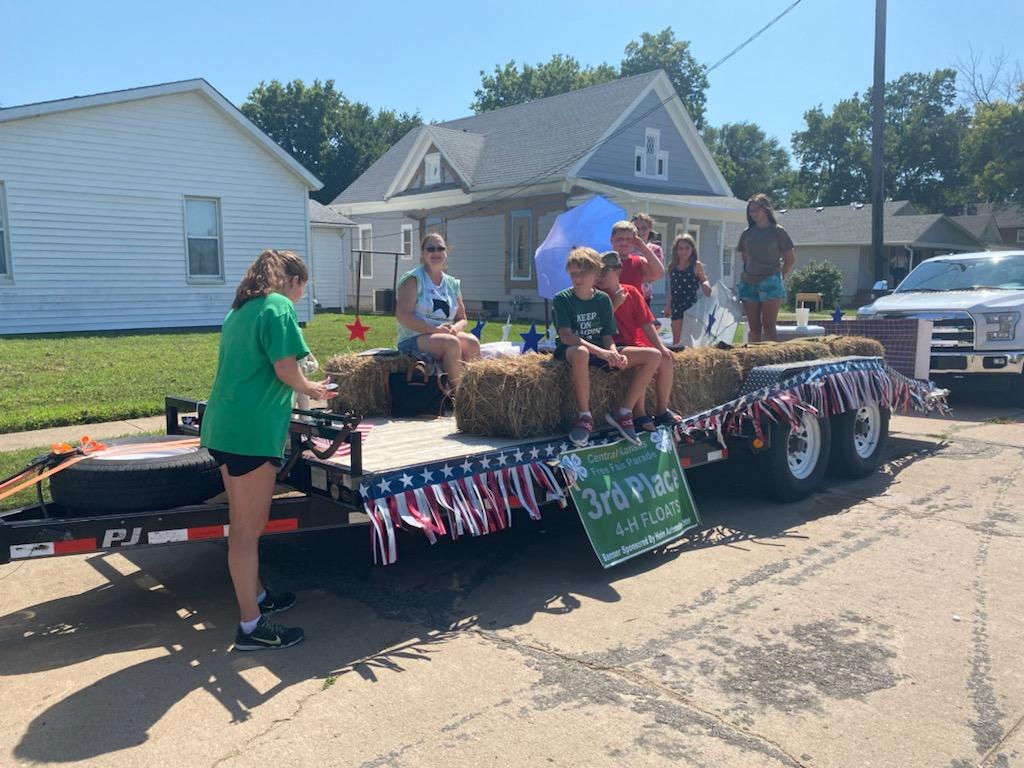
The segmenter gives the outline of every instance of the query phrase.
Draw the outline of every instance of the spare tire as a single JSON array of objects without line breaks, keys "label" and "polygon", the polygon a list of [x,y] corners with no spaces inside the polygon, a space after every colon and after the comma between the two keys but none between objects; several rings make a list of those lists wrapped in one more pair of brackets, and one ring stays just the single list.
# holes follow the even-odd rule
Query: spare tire
[{"label": "spare tire", "polygon": [[223,491],[222,477],[215,461],[206,449],[191,445],[187,447],[161,444],[184,440],[183,436],[163,435],[123,438],[107,441],[110,446],[139,445],[139,451],[105,456],[101,453],[66,468],[50,477],[50,491],[54,502],[66,508],[70,514],[112,514],[165,509],[199,503]]}]

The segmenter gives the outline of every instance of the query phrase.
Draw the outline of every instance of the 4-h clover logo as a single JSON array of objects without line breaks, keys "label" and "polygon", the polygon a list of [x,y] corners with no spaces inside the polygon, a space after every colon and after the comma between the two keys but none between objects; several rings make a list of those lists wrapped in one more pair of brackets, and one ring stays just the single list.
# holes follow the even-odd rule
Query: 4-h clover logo
[{"label": "4-h clover logo", "polygon": [[672,439],[670,432],[664,428],[660,428],[650,434],[651,441],[661,453],[667,453],[671,451],[673,446]]},{"label": "4-h clover logo", "polygon": [[577,478],[582,479],[586,479],[588,475],[588,470],[584,467],[580,458],[574,454],[568,454],[560,457],[558,465],[565,473],[570,485],[575,485]]}]

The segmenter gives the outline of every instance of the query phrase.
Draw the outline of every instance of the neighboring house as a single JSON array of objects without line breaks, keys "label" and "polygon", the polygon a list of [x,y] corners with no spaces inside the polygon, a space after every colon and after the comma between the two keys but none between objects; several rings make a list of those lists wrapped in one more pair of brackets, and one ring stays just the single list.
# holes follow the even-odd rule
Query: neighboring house
[{"label": "neighboring house", "polygon": [[311,234],[311,273],[309,290],[318,309],[342,310],[347,304],[346,294],[347,267],[351,259],[351,244],[357,225],[350,219],[310,198],[309,211]]},{"label": "neighboring house", "polygon": [[[657,71],[478,115],[413,129],[334,200],[330,207],[357,222],[356,248],[407,253],[413,258],[399,266],[399,274],[418,260],[420,239],[429,231],[442,231],[450,245],[450,271],[460,279],[470,315],[503,316],[514,309],[534,318],[543,315],[543,302],[537,295],[533,256],[559,214],[599,193],[628,211],[648,211],[656,221],[655,231],[667,248],[676,234],[691,230],[698,239],[701,256],[713,281],[722,275],[722,231],[726,222],[744,220],[745,203],[735,199],[663,71]],[[372,307],[374,292],[391,289],[395,270],[394,258],[375,256],[362,262],[362,309]],[[348,280],[349,303],[354,303],[355,279]],[[655,293],[664,295],[664,283],[659,281]]]},{"label": "neighboring house", "polygon": [[[206,81],[199,79],[0,109],[0,334],[93,330],[220,326],[247,265],[265,248],[291,249],[306,258],[311,251],[307,196],[322,184],[254,125]],[[298,306],[300,321],[311,317],[312,296]]]},{"label": "neighboring house", "polygon": [[990,228],[985,229],[986,243],[990,238],[993,247],[1016,249],[1024,248],[1024,204],[1016,203],[973,203],[956,207],[947,210],[947,214],[955,217],[958,221],[962,218],[985,217],[993,217],[998,239],[994,239]]},{"label": "neighboring house", "polygon": [[[985,245],[969,231],[943,214],[920,214],[909,201],[885,202],[883,210],[883,263],[873,264],[871,250],[871,205],[866,204],[783,210],[776,212],[777,222],[788,232],[794,243],[798,269],[814,261],[827,261],[839,268],[843,276],[841,296],[846,304],[856,297],[866,297],[875,281],[886,280],[892,288],[916,265],[927,258],[942,254],[986,250]],[[738,274],[743,267],[734,246],[746,225],[730,225],[727,235]]]}]

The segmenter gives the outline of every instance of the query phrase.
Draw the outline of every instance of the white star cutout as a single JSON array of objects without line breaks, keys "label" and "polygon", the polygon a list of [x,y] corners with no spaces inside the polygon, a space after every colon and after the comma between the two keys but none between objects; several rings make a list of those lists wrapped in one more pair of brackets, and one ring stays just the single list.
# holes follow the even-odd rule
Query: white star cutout
[{"label": "white star cutout", "polygon": [[465,474],[470,474],[472,470],[472,463],[467,459],[459,466],[463,470]]},{"label": "white star cutout", "polygon": [[414,478],[406,473],[405,473],[399,478],[403,484],[403,487],[409,487],[413,485]]},{"label": "white star cutout", "polygon": [[366,497],[370,490],[370,486],[364,484],[360,484],[359,489],[362,496]]},{"label": "white star cutout", "polygon": [[382,493],[390,493],[390,482],[383,479],[377,484],[380,489]]},{"label": "white star cutout", "polygon": [[516,462],[522,461],[523,455],[522,450],[518,449],[513,453],[513,457]]},{"label": "white star cutout", "polygon": [[540,453],[540,449],[535,445],[530,451],[530,455],[531,459],[536,460]]},{"label": "white star cutout", "polygon": [[559,445],[561,452],[565,452],[569,447],[567,443],[563,442]]},{"label": "white star cutout", "polygon": [[489,469],[491,462],[491,458],[485,457],[480,460],[481,468],[485,470]]},{"label": "white star cutout", "polygon": [[548,444],[545,448],[545,452],[547,456],[552,456],[555,452],[555,446],[552,444]]},{"label": "white star cutout", "polygon": [[433,474],[430,470],[425,470],[420,474],[423,478],[425,483],[429,484],[433,482]]},{"label": "white star cutout", "polygon": [[503,453],[498,456],[498,466],[506,466],[508,457]]},{"label": "white star cutout", "polygon": [[442,473],[445,478],[449,478],[452,476],[453,470],[447,463],[440,469]]}]

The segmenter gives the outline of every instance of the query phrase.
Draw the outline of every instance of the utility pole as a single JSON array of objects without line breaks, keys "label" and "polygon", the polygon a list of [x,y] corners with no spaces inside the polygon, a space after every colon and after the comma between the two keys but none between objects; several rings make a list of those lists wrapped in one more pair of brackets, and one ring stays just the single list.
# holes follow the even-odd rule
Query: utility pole
[{"label": "utility pole", "polygon": [[872,110],[872,210],[871,233],[872,259],[874,266],[875,279],[879,280],[886,276],[884,268],[884,235],[883,216],[884,194],[884,145],[883,141],[884,121],[886,11],[886,0],[876,0],[875,16],[874,67]]}]

